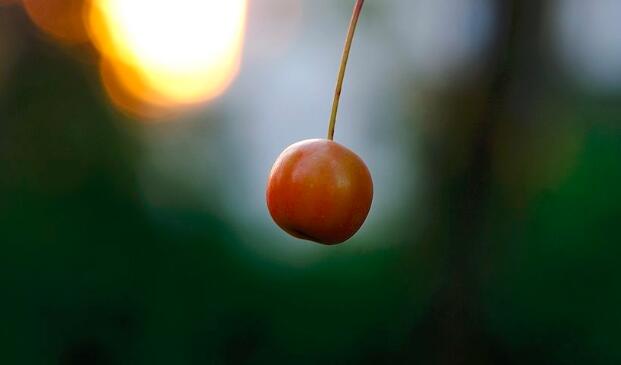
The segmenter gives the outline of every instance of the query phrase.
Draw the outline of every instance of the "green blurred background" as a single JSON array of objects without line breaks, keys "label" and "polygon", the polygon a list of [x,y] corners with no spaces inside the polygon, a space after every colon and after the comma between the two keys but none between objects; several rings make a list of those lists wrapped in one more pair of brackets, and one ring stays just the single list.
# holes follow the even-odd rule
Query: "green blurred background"
[{"label": "green blurred background", "polygon": [[342,246],[325,247],[289,238],[272,224],[262,197],[269,168],[281,149],[297,140],[324,136],[338,61],[352,1],[251,0],[242,65],[236,81],[221,97],[195,112],[164,121],[146,122],[127,117],[111,104],[97,76],[97,55],[90,45],[66,45],[39,31],[17,2],[0,5],[0,364],[526,364],[621,364],[621,227],[621,0],[496,1],[472,0],[368,0],[352,53],[336,138],[357,151],[370,165],[377,191],[371,215],[359,234]]}]

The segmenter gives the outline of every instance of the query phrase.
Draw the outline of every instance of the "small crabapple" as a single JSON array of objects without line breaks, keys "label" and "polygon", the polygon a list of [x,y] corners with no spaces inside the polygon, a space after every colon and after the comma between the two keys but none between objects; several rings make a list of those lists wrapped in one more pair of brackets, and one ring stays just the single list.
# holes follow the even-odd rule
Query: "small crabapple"
[{"label": "small crabapple", "polygon": [[283,151],[273,166],[267,183],[266,198],[269,212],[278,226],[295,237],[329,245],[343,242],[353,236],[363,224],[369,212],[373,197],[373,185],[371,176],[366,165],[355,153],[333,140],[337,112],[347,63],[355,30],[364,0],[357,0],[354,9],[349,28],[337,81],[327,139],[310,139],[293,144]]},{"label": "small crabapple", "polygon": [[296,143],[287,148],[278,158],[270,173],[266,194],[268,208],[275,222],[284,230],[295,237],[314,241],[325,244],[336,244],[347,240],[359,230],[366,218],[370,209],[373,195],[373,185],[371,176],[365,164],[355,153],[336,142],[324,139],[312,139]]}]

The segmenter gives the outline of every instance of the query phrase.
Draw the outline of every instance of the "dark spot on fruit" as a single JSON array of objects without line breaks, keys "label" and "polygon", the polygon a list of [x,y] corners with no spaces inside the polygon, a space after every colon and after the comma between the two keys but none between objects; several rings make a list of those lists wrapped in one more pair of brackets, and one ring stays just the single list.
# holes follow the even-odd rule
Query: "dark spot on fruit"
[{"label": "dark spot on fruit", "polygon": [[320,241],[308,234],[300,230],[295,229],[291,229],[290,231],[289,229],[289,233],[296,237],[301,239],[308,240],[316,242],[320,242]]}]

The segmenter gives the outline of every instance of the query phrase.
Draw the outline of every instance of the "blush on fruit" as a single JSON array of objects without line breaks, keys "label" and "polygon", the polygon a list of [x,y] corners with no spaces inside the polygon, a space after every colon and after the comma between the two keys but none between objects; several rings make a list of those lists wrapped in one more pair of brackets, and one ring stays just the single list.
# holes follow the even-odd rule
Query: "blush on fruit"
[{"label": "blush on fruit", "polygon": [[267,186],[266,196],[268,208],[273,219],[282,229],[295,237],[329,245],[343,242],[355,234],[363,224],[369,212],[373,196],[373,185],[370,173],[364,162],[352,151],[333,141],[322,139],[312,139],[296,143],[287,148],[277,159],[271,171]]}]

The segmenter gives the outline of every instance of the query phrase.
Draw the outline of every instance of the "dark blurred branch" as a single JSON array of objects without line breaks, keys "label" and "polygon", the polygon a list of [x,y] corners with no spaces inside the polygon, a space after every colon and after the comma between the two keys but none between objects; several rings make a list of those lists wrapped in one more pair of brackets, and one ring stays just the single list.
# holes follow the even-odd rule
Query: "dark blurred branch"
[{"label": "dark blurred branch", "polygon": [[[538,42],[541,38],[541,27],[546,1],[515,1],[503,0],[495,2],[497,17],[495,37],[486,57],[484,70],[476,80],[442,95],[435,109],[442,112],[435,119],[441,120],[446,126],[438,142],[442,147],[434,147],[435,151],[442,151],[442,155],[428,154],[445,169],[436,169],[441,176],[434,176],[434,181],[439,182],[435,192],[440,210],[435,212],[439,221],[447,222],[448,231],[438,235],[434,244],[441,245],[446,262],[446,285],[436,294],[432,308],[432,312],[421,330],[428,332],[430,345],[434,346],[437,357],[432,363],[449,365],[498,363],[503,358],[490,347],[491,341],[484,332],[478,306],[480,266],[487,247],[502,242],[490,242],[486,236],[492,176],[492,154],[491,147],[496,127],[511,118],[511,103],[515,103],[517,97],[533,100],[537,96],[533,91],[540,79],[530,76],[530,94],[525,94],[521,83],[522,71],[533,69],[525,66],[538,54]],[[444,145],[456,140],[463,144],[460,148]],[[528,108],[528,103],[519,99],[521,109]],[[458,160],[464,161],[458,167],[454,166]]]}]

